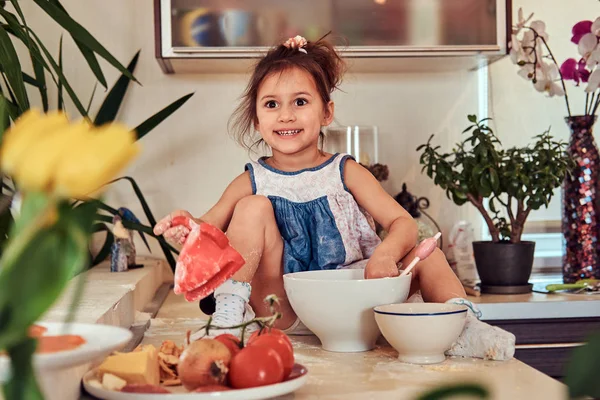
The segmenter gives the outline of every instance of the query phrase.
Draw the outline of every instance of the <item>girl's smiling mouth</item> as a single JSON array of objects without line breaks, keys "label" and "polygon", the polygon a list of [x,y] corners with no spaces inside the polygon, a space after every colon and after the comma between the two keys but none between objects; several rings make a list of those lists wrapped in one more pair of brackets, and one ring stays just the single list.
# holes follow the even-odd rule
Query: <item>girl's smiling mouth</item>
[{"label": "girl's smiling mouth", "polygon": [[275,130],[274,132],[279,135],[282,136],[292,136],[297,134],[301,132],[303,130],[301,129],[290,129],[286,130]]}]

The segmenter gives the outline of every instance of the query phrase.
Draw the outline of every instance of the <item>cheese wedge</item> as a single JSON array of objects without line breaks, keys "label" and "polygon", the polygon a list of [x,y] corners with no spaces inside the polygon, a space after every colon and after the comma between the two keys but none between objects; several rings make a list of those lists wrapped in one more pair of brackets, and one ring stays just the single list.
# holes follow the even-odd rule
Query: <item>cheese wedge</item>
[{"label": "cheese wedge", "polygon": [[136,383],[158,385],[160,384],[160,372],[158,360],[158,350],[152,345],[142,346],[142,351],[136,351],[128,353],[119,353],[107,357],[101,365],[97,369],[98,376],[101,377],[105,374],[112,374],[124,380],[129,384]]},{"label": "cheese wedge", "polygon": [[119,391],[128,384],[127,383],[126,381],[112,374],[108,373],[104,373],[102,379],[102,385],[104,388],[108,390]]}]

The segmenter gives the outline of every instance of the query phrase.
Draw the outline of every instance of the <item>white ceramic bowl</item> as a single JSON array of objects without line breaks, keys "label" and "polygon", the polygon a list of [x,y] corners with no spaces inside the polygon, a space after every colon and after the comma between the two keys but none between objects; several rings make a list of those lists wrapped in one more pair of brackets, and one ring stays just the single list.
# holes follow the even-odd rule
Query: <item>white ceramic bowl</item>
[{"label": "white ceramic bowl", "polygon": [[[127,329],[108,325],[76,323],[67,324],[50,322],[39,322],[38,324],[44,326],[48,329],[45,335],[75,334],[83,337],[87,342],[75,349],[71,350],[45,354],[35,354],[33,358],[34,371],[37,377],[39,386],[46,400],[78,400],[81,395],[81,379],[91,366],[93,362],[99,361],[113,351],[122,348],[132,339],[132,332]],[[0,356],[0,385],[8,380],[10,372],[10,359],[6,356]],[[4,399],[0,389],[0,400]]]},{"label": "white ceramic bowl", "polygon": [[436,303],[403,303],[378,306],[374,308],[376,321],[384,337],[399,353],[399,360],[407,363],[424,364],[430,364],[439,363],[445,360],[445,353],[458,338],[463,329],[467,313],[467,307],[463,305]]},{"label": "white ceramic bowl", "polygon": [[367,351],[374,348],[380,333],[374,318],[373,307],[383,304],[405,301],[410,288],[411,274],[401,277],[364,280],[364,271],[360,269],[349,269],[347,270],[328,270],[291,273],[283,276],[285,289],[291,305],[299,318],[320,340],[324,350],[339,352],[354,352]]}]

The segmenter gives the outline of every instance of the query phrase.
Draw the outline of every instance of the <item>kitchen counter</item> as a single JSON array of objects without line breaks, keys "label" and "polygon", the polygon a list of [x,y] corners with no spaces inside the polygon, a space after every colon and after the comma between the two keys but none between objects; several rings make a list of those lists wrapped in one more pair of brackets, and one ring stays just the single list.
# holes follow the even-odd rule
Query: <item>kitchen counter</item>
[{"label": "kitchen counter", "polygon": [[[315,336],[293,338],[298,362],[306,366],[310,374],[308,384],[289,399],[396,399],[413,398],[415,394],[444,382],[457,382],[464,379],[481,381],[488,384],[495,399],[566,399],[566,386],[516,359],[506,362],[494,362],[470,359],[449,359],[442,364],[421,366],[399,363],[395,357],[395,351],[383,342],[372,352],[339,354],[321,351]],[[195,303],[186,303],[181,296],[175,296],[171,291],[153,319],[148,320],[153,314],[163,298],[157,294],[174,278],[164,260],[141,258],[144,268],[123,273],[110,273],[107,262],[83,274],[87,281],[83,298],[75,318],[79,322],[101,323],[129,327],[140,335],[149,324],[142,341],[159,345],[167,338],[182,344],[186,330],[197,329],[199,319],[205,318]],[[564,304],[564,313],[556,318],[575,314],[584,302],[598,304],[595,296],[576,295],[545,295],[534,293],[529,295],[507,296],[486,295],[471,299],[480,304],[486,316],[523,318],[531,316],[520,313],[530,303],[535,303],[535,307],[546,307],[543,303]],[[73,293],[75,281],[70,286],[60,299],[42,319],[48,321],[64,320]],[[564,331],[574,331],[575,324],[564,324]],[[555,334],[556,328],[542,330],[550,335]],[[126,348],[134,347],[136,343],[132,343]],[[517,339],[525,336],[517,333]],[[532,331],[527,325],[526,333]],[[514,324],[521,321],[513,318]],[[566,322],[573,318],[562,318]],[[84,394],[82,398],[92,398]]]},{"label": "kitchen counter", "polygon": [[[590,334],[600,331],[600,294],[548,293],[533,292],[528,294],[506,295],[483,294],[479,297],[470,296],[469,299],[476,304],[482,312],[482,320],[513,333],[516,337],[516,358],[550,376],[560,379],[564,377],[566,365],[574,348],[582,345]],[[540,287],[544,287],[548,282],[541,282]]]},{"label": "kitchen counter", "polygon": [[[335,353],[323,351],[320,347],[318,339],[314,336],[292,336],[297,362],[307,367],[309,374],[308,383],[294,394],[282,398],[299,400],[320,399],[412,399],[426,390],[444,383],[471,382],[479,382],[487,386],[491,392],[493,399],[542,399],[549,400],[566,398],[566,387],[559,382],[515,359],[505,362],[497,362],[474,359],[450,358],[443,363],[425,366],[407,364],[397,361],[395,350],[382,340],[374,351],[359,353]],[[170,293],[157,315],[152,321],[141,343],[159,346],[163,340],[170,339],[178,344],[183,343],[186,331],[197,329],[201,320],[205,317],[194,303],[186,303],[182,297]]]},{"label": "kitchen counter", "polygon": [[532,292],[527,294],[509,295],[483,294],[479,297],[469,296],[469,300],[477,304],[483,314],[482,319],[487,321],[521,319],[568,318],[581,318],[600,317],[600,294],[583,294],[557,293],[549,294]]}]

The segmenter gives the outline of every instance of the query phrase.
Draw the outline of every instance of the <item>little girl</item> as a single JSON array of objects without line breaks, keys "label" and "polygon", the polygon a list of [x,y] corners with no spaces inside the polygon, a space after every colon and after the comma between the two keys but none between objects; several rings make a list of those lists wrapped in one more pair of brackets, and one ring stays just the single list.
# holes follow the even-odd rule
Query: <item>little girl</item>
[{"label": "little girl", "polygon": [[[216,309],[213,315],[213,323],[219,326],[232,326],[254,317],[269,315],[269,310],[263,300],[270,293],[278,296],[283,317],[275,325],[291,335],[305,330],[288,302],[283,283],[283,274],[300,271],[343,268],[364,268],[366,278],[380,278],[398,276],[398,263],[406,265],[413,259],[417,238],[417,225],[410,215],[384,190],[370,172],[348,155],[324,153],[319,147],[323,137],[322,128],[329,125],[334,117],[334,105],[330,95],[340,84],[345,64],[331,44],[323,40],[308,42],[299,35],[269,51],[257,64],[241,102],[234,114],[232,127],[238,141],[249,149],[262,142],[270,148],[272,155],[247,164],[244,172],[232,181],[219,200],[207,213],[196,219],[189,212],[178,210],[163,219],[155,226],[155,233],[181,245],[189,232],[184,226],[171,226],[172,217],[183,215],[198,222],[207,222],[226,232],[231,244],[247,262],[234,276],[215,291]],[[463,287],[447,263],[442,251],[438,249],[414,268],[410,294],[420,293],[424,301],[466,303],[478,314],[477,310],[467,299]],[[469,344],[471,339],[466,336],[458,347],[459,354],[483,357],[492,350],[496,359],[510,358],[514,352],[514,336],[470,317],[471,328],[464,331],[475,335],[490,332],[490,340],[481,349]],[[382,242],[375,233],[373,218],[390,233]]]}]

